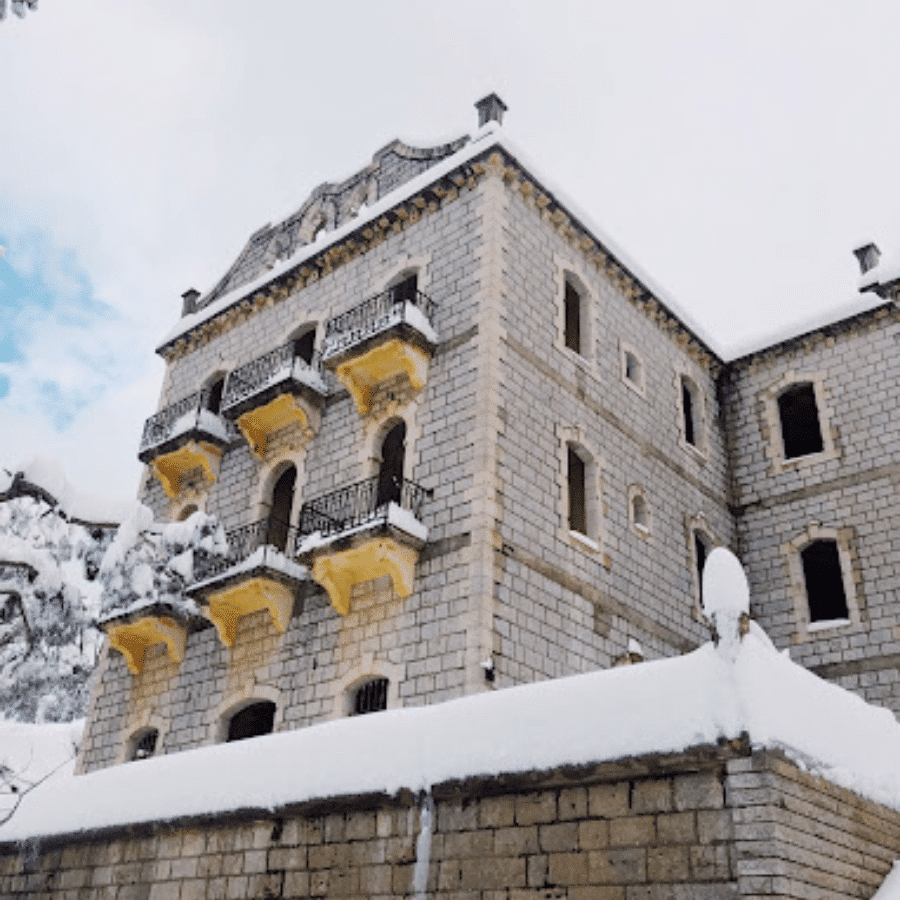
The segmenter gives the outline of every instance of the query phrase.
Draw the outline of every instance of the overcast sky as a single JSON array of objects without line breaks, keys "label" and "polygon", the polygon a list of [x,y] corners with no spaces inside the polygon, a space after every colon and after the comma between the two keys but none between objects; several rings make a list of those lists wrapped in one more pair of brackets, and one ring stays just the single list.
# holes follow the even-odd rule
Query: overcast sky
[{"label": "overcast sky", "polygon": [[60,457],[76,485],[117,499],[135,496],[140,472],[136,454],[142,421],[155,410],[164,366],[152,349],[179,317],[181,292],[192,286],[204,292],[225,272],[253,230],[296,209],[318,183],[349,176],[394,136],[426,147],[472,131],[477,122],[473,102],[493,89],[508,103],[506,130],[548,180],[561,188],[655,280],[726,355],[807,322],[836,317],[858,302],[853,247],[872,238],[884,249],[900,249],[895,199],[900,187],[900,128],[894,110],[900,3],[820,0],[737,3],[484,0],[305,3],[298,0],[41,0],[38,11],[0,21],[0,290],[0,463],[9,467],[38,451]]}]

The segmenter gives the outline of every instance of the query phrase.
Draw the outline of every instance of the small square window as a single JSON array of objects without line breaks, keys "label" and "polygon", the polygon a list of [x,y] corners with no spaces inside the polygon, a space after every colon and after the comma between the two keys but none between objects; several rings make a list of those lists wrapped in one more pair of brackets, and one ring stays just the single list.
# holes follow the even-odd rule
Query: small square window
[{"label": "small square window", "polygon": [[387,706],[388,678],[378,678],[369,681],[360,686],[355,692],[353,715],[362,715],[385,710]]}]

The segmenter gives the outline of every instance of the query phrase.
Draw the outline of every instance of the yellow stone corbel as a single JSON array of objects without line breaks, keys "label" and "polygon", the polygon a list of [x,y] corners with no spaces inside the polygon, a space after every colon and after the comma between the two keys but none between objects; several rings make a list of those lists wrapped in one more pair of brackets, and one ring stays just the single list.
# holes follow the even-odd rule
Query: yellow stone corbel
[{"label": "yellow stone corbel", "polygon": [[235,640],[238,620],[243,616],[259,610],[267,610],[275,627],[279,633],[284,633],[287,628],[293,608],[294,598],[290,588],[279,582],[259,577],[241,583],[209,596],[208,609],[204,610],[204,615],[215,625],[221,642],[228,647],[232,647]]},{"label": "yellow stone corbel", "polygon": [[162,643],[166,645],[169,657],[174,662],[179,663],[184,657],[186,637],[186,628],[170,617],[148,616],[129,623],[105,625],[105,629],[111,646],[122,654],[131,673],[136,675],[142,673],[146,648],[154,644]]},{"label": "yellow stone corbel", "polygon": [[351,588],[356,584],[390,575],[395,593],[403,599],[412,594],[415,567],[418,557],[418,550],[403,545],[391,538],[376,538],[356,547],[320,556],[313,564],[312,576],[327,592],[334,608],[341,616],[349,614]]},{"label": "yellow stone corbel", "polygon": [[292,394],[282,394],[263,406],[243,414],[237,420],[237,424],[250,446],[252,452],[258,458],[262,458],[266,452],[269,435],[293,423],[298,424],[308,436],[312,436],[317,429],[318,422],[313,423],[309,410]]},{"label": "yellow stone corbel", "polygon": [[185,473],[194,469],[200,468],[207,484],[212,485],[216,480],[222,453],[221,449],[207,442],[199,442],[192,440],[177,450],[160,456],[151,461],[150,468],[161,484],[166,495],[171,499],[177,497],[181,487],[182,478]]},{"label": "yellow stone corbel", "polygon": [[337,366],[336,375],[353,397],[360,415],[367,414],[371,406],[372,393],[377,385],[405,371],[413,390],[419,391],[426,384],[430,357],[425,351],[398,338],[393,338],[357,357],[351,358]]}]

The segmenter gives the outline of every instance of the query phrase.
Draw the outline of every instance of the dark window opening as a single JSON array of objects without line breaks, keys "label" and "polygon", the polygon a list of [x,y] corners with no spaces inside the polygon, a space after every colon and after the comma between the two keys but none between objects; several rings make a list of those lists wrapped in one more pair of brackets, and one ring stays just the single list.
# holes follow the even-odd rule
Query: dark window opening
[{"label": "dark window opening", "polygon": [[209,389],[209,393],[207,399],[206,407],[211,413],[219,414],[225,380],[226,379],[220,378],[211,385]]},{"label": "dark window opening", "polygon": [[289,466],[278,479],[273,490],[272,501],[267,529],[266,544],[282,551],[286,551],[288,536],[289,526],[293,502],[296,477],[296,470],[294,466]]},{"label": "dark window opening", "polygon": [[388,678],[379,678],[367,682],[356,690],[354,700],[354,715],[360,715],[385,710],[387,706],[387,698]]},{"label": "dark window opening", "polygon": [[813,385],[808,382],[788,388],[778,398],[778,403],[785,458],[790,459],[823,451],[823,443]]},{"label": "dark window opening", "polygon": [[135,742],[131,757],[132,760],[139,760],[148,758],[154,755],[159,736],[158,729],[151,729],[144,732]]},{"label": "dark window opening", "polygon": [[417,275],[413,273],[391,288],[393,303],[398,304],[406,302],[416,304],[417,300]]},{"label": "dark window opening", "polygon": [[567,280],[565,286],[564,310],[565,320],[564,326],[565,330],[564,338],[566,347],[577,353],[581,354],[581,297],[579,293]]},{"label": "dark window opening", "polygon": [[640,364],[636,356],[632,352],[627,352],[625,358],[625,375],[628,380],[636,384],[640,384]]},{"label": "dark window opening", "polygon": [[308,364],[311,364],[313,358],[316,333],[314,329],[305,333],[294,341],[294,356],[298,357]]},{"label": "dark window opening", "polygon": [[643,496],[637,494],[633,497],[632,508],[633,521],[636,526],[645,530],[649,530],[649,515],[647,505]]},{"label": "dark window opening", "polygon": [[819,540],[808,545],[801,553],[809,611],[810,621],[815,622],[849,618],[849,614],[838,550],[836,542],[832,540]]},{"label": "dark window opening", "polygon": [[568,490],[569,530],[587,535],[585,463],[572,448],[568,448],[567,474]]},{"label": "dark window opening", "polygon": [[703,598],[703,584],[702,577],[708,554],[708,550],[707,545],[700,533],[695,531],[694,534],[694,547],[695,563],[699,589],[699,596],[701,603]]},{"label": "dark window opening", "polygon": [[406,426],[404,422],[400,422],[389,431],[383,442],[381,450],[381,461],[378,480],[376,503],[377,507],[390,502],[400,503],[402,490],[405,455],[405,446]]},{"label": "dark window opening", "polygon": [[228,728],[227,741],[231,742],[268,734],[273,731],[275,710],[275,702],[265,701],[249,705],[237,713],[230,719]]},{"label": "dark window opening", "polygon": [[696,439],[694,397],[690,386],[686,380],[682,379],[682,406],[684,433],[685,441],[692,446],[696,446]]}]

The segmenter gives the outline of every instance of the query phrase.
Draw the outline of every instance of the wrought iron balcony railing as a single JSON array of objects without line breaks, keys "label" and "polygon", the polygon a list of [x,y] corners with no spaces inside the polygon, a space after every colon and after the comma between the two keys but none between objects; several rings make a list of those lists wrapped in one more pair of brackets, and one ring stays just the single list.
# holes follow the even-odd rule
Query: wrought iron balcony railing
[{"label": "wrought iron balcony railing", "polygon": [[209,409],[212,392],[212,388],[205,388],[190,395],[148,418],[145,423],[139,449],[139,457],[160,446],[179,435],[200,430],[227,443],[237,436],[232,426]]},{"label": "wrought iron balcony railing", "polygon": [[387,522],[390,503],[395,503],[419,520],[423,502],[433,492],[408,479],[388,478],[375,476],[304,503],[301,510],[297,541],[298,545],[308,536],[317,532],[323,537],[334,536],[361,525]]},{"label": "wrought iron balcony railing", "polygon": [[413,310],[418,311],[425,319],[430,327],[437,304],[420,291],[411,291],[399,287],[389,289],[330,319],[326,325],[322,354],[323,360],[394,325],[405,322],[415,327],[421,321]]},{"label": "wrought iron balcony railing", "polygon": [[226,532],[229,551],[226,556],[215,555],[200,551],[195,551],[194,562],[194,577],[197,582],[206,580],[222,573],[246,561],[261,547],[268,547],[279,552],[291,551],[296,541],[296,529],[288,523],[272,517]]},{"label": "wrought iron balcony railing", "polygon": [[224,390],[221,407],[226,412],[250,397],[258,394],[285,381],[293,379],[301,382],[324,394],[326,389],[320,374],[320,361],[318,352],[313,354],[312,360],[308,362],[297,354],[296,343],[292,341],[240,367],[229,374]]}]

